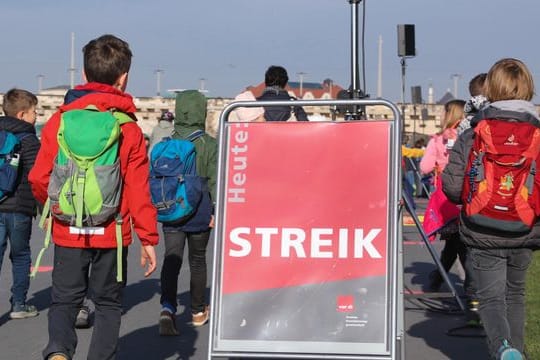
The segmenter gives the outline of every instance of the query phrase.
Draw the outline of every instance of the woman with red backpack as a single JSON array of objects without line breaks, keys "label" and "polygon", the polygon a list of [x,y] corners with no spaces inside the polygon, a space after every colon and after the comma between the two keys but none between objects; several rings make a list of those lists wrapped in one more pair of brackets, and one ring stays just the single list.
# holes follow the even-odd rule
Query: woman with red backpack
[{"label": "woman with red backpack", "polygon": [[[516,222],[498,219],[493,210],[499,210],[499,217],[507,216],[513,211],[520,212],[525,208],[516,209],[512,207],[492,206],[487,213],[476,213],[470,210],[477,205],[469,200],[478,196],[478,192],[490,188],[489,198],[497,198],[502,193],[510,193],[512,203],[516,203],[519,197],[527,197],[522,204],[531,205],[530,200],[538,199],[539,181],[536,171],[532,172],[531,192],[524,191],[527,182],[518,181],[517,175],[522,165],[538,162],[540,147],[538,143],[540,120],[536,107],[531,101],[534,95],[533,77],[524,63],[516,59],[506,58],[495,63],[488,72],[486,80],[486,96],[491,105],[479,111],[471,121],[472,128],[465,131],[458,139],[450,155],[449,163],[442,173],[444,191],[451,201],[463,204],[460,219],[461,240],[467,245],[469,267],[473,276],[479,304],[479,314],[487,336],[490,355],[495,359],[523,359],[525,312],[525,281],[527,270],[532,258],[532,250],[540,246],[540,224],[538,220],[538,211],[534,211],[530,228],[517,231]],[[514,153],[526,142],[536,144],[533,155],[527,156],[529,152],[518,154],[521,159],[515,166],[510,166],[505,176],[491,176],[498,167],[507,164],[514,164],[506,154]],[[486,135],[490,139],[487,146],[479,143]],[[487,171],[471,171],[474,160],[474,169],[483,168]],[[506,225],[496,230],[493,226],[502,223]],[[507,156],[505,161],[498,159],[499,155]],[[478,181],[478,174],[488,182]],[[499,152],[493,156],[492,148],[496,148]],[[509,231],[512,224],[516,231]],[[485,222],[481,225],[479,219]]]}]

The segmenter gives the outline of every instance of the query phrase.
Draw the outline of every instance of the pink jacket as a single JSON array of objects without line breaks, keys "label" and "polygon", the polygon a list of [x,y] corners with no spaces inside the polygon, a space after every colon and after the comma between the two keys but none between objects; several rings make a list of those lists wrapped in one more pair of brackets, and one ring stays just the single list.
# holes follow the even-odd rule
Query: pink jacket
[{"label": "pink jacket", "polygon": [[429,141],[425,150],[424,155],[420,163],[420,169],[423,174],[429,173],[438,168],[439,173],[443,171],[448,162],[449,152],[457,136],[457,132],[456,129],[447,129],[442,132],[444,133],[434,135]]}]

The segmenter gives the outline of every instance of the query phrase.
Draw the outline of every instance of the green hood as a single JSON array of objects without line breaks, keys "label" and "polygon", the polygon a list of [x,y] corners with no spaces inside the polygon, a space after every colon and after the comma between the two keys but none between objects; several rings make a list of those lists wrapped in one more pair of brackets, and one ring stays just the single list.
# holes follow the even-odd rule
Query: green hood
[{"label": "green hood", "polygon": [[176,98],[175,115],[174,126],[175,132],[181,137],[185,137],[197,130],[205,130],[207,107],[207,98],[197,90],[187,90],[177,94]]}]

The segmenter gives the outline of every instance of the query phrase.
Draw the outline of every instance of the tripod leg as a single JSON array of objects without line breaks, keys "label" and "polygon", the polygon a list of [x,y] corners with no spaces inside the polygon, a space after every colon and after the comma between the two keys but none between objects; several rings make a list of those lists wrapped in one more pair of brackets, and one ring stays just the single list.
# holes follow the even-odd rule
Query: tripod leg
[{"label": "tripod leg", "polygon": [[420,233],[423,241],[427,247],[429,252],[435,263],[443,279],[449,288],[457,303],[461,310],[465,312],[465,307],[455,288],[449,278],[447,273],[444,268],[435,250],[429,240],[423,229],[422,225],[416,214],[410,201],[406,196],[402,196],[407,211],[412,217],[418,230]]},{"label": "tripod leg", "polygon": [[428,198],[431,196],[430,192],[423,181],[422,182],[422,177],[419,171],[414,162],[411,158],[406,157],[410,164],[413,169],[413,171],[417,177],[420,183]]}]

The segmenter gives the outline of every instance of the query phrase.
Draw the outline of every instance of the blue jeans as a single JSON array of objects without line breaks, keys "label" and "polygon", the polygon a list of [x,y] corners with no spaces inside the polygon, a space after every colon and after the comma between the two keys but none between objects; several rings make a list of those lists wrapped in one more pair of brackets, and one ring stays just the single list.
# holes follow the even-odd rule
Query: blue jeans
[{"label": "blue jeans", "polygon": [[32,217],[21,213],[6,213],[2,212],[0,215],[0,269],[2,263],[8,240],[10,244],[10,258],[12,265],[12,272],[13,284],[11,288],[12,296],[10,300],[12,304],[23,305],[26,303],[26,299],[29,286],[29,278],[31,262],[31,253],[29,244],[32,228]]},{"label": "blue jeans", "polygon": [[527,270],[532,258],[532,250],[524,248],[508,249],[487,249],[469,248],[470,269],[476,286],[477,295],[479,302],[479,313],[486,332],[490,354],[495,357],[497,351],[505,339],[515,348],[523,353],[525,310],[525,283]]}]

